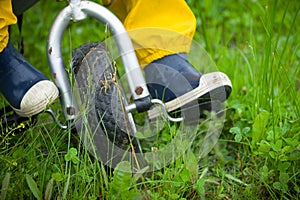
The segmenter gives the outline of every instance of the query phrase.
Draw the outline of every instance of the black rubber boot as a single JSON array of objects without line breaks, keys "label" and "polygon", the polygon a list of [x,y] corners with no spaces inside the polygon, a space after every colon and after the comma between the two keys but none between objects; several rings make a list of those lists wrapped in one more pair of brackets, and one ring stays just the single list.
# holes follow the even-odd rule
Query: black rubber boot
[{"label": "black rubber boot", "polygon": [[41,72],[35,69],[9,42],[7,46],[0,54],[0,91],[5,97],[16,112],[18,114],[22,116],[29,116],[34,115],[42,111],[46,106],[49,103],[56,99],[58,95],[58,90],[55,85],[44,76]]},{"label": "black rubber boot", "polygon": [[[152,98],[157,98],[168,103],[169,108],[180,104],[177,110],[172,110],[172,115],[177,116],[176,113],[180,113],[179,107],[186,110],[186,115],[192,118],[197,118],[196,115],[202,117],[205,111],[216,111],[216,113],[220,113],[224,108],[223,103],[229,96],[231,92],[231,83],[228,77],[224,73],[218,72],[210,73],[203,75],[194,69],[188,61],[187,56],[185,53],[175,54],[164,57],[153,62],[147,66],[144,69],[149,91]],[[177,101],[179,97],[188,93],[189,95],[188,99]],[[196,106],[200,107],[198,112],[194,116],[192,113],[198,109]]]},{"label": "black rubber boot", "polygon": [[170,101],[183,94],[199,86],[199,82],[201,74],[193,68],[187,59],[187,56],[184,52],[179,54],[173,54],[154,61],[148,65],[144,68],[148,88],[152,98],[157,98],[162,100],[166,102]]}]

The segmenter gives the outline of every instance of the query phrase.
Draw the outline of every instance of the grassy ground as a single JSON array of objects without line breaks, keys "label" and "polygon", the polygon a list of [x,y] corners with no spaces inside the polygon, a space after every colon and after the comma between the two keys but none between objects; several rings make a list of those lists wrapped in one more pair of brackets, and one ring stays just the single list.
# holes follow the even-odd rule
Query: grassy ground
[{"label": "grassy ground", "polygon": [[[236,1],[232,0],[216,1],[206,1],[187,0],[197,18],[197,31],[195,38],[209,53],[216,63],[219,70],[225,72],[232,80],[233,90],[228,102],[225,125],[218,143],[210,154],[199,160],[191,148],[173,163],[149,176],[141,177],[134,176],[121,170],[128,168],[126,164],[120,165],[113,175],[108,174],[102,165],[90,156],[86,149],[77,142],[78,138],[69,131],[60,130],[45,113],[38,117],[38,122],[25,132],[15,133],[11,130],[6,133],[1,133],[0,148],[0,161],[1,199],[31,199],[35,198],[56,199],[218,199],[299,199],[300,189],[300,161],[300,52],[300,7],[298,1]],[[55,14],[65,3],[50,2],[40,2],[25,14],[23,33],[25,41],[25,56],[36,66],[45,73],[50,75],[45,54],[47,31]],[[84,42],[96,40],[102,34],[91,34],[90,30],[100,29],[91,19],[88,26],[68,28],[64,43],[64,55],[70,59],[70,49]],[[17,28],[13,27],[14,34],[17,35]],[[59,110],[58,102],[54,107]],[[16,44],[16,39],[11,40]],[[2,99],[1,104],[6,104]]]}]

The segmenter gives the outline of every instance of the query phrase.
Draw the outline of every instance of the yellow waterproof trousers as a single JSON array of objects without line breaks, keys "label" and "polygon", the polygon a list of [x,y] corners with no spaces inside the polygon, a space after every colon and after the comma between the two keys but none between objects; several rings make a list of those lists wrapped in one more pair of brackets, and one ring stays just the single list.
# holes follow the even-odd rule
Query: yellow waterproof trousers
[{"label": "yellow waterproof trousers", "polygon": [[123,23],[133,42],[139,60],[142,67],[154,61],[167,55],[189,51],[190,45],[196,29],[196,20],[194,15],[184,0],[102,0],[103,4],[107,6],[110,10],[114,11]]},{"label": "yellow waterproof trousers", "polygon": [[9,25],[14,24],[17,22],[17,18],[16,17],[13,13],[12,11],[12,7],[11,0],[0,0],[0,54],[7,45],[9,39],[8,28]]},{"label": "yellow waterproof trousers", "polygon": [[[171,54],[189,51],[190,44],[194,34],[196,26],[196,20],[192,12],[184,0],[103,0],[103,4],[116,13],[116,14],[124,24],[125,27],[133,41],[135,49],[141,65],[144,66],[158,59]],[[5,48],[8,42],[8,26],[16,23],[17,20],[12,11],[11,0],[0,0],[0,53]]]}]

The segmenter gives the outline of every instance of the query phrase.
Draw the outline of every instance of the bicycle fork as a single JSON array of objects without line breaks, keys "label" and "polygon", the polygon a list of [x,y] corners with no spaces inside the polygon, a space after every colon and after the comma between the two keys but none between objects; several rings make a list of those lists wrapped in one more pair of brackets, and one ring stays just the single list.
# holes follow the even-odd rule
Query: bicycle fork
[{"label": "bicycle fork", "polygon": [[116,43],[122,60],[129,84],[130,90],[134,100],[134,103],[125,108],[128,112],[135,109],[139,112],[141,112],[149,110],[152,104],[147,86],[143,76],[130,38],[127,33],[123,25],[116,16],[104,7],[94,2],[77,0],[71,0],[69,5],[62,10],[57,16],[53,22],[48,36],[47,47],[47,55],[53,79],[61,93],[60,98],[64,115],[67,121],[72,121],[76,116],[78,109],[71,86],[62,56],[61,45],[63,33],[70,22],[71,21],[75,22],[84,20],[89,16],[95,18],[102,23],[108,25]]}]

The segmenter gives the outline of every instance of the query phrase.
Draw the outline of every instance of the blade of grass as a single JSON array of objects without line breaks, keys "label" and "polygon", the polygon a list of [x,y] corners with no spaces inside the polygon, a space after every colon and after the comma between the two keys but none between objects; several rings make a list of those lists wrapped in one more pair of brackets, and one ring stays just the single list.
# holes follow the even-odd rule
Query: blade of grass
[{"label": "blade of grass", "polygon": [[7,191],[9,186],[10,180],[10,173],[6,173],[4,178],[2,182],[2,185],[0,198],[1,200],[5,200],[6,198]]},{"label": "blade of grass", "polygon": [[41,200],[42,198],[42,194],[38,188],[36,183],[33,179],[29,174],[24,175],[26,176],[26,181],[32,193],[35,197],[36,199]]}]

